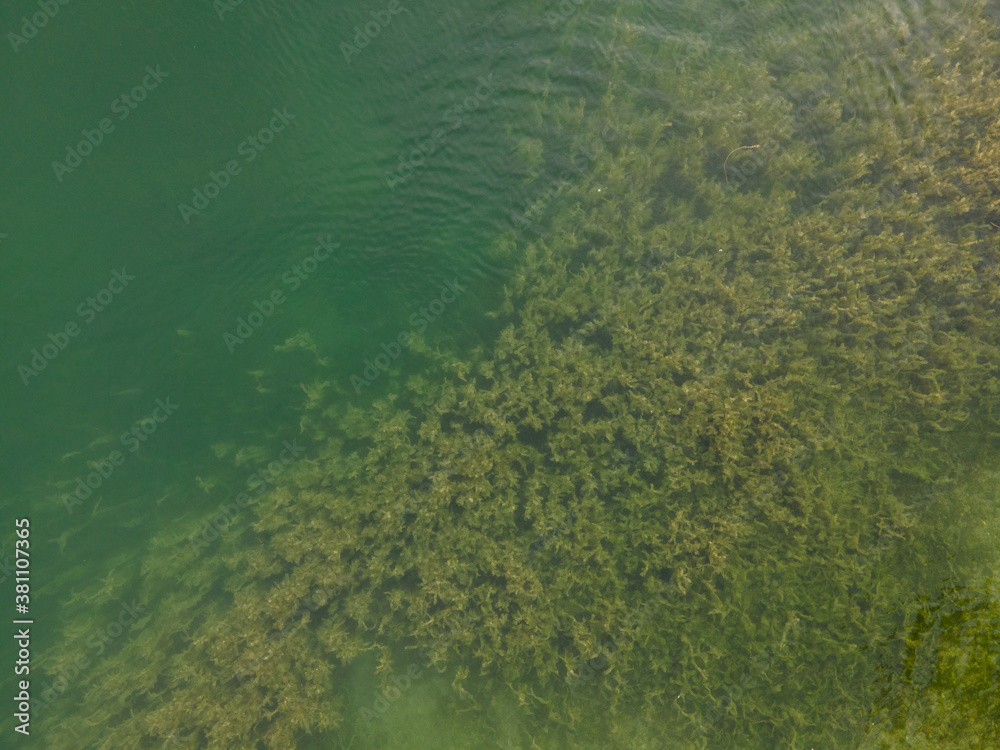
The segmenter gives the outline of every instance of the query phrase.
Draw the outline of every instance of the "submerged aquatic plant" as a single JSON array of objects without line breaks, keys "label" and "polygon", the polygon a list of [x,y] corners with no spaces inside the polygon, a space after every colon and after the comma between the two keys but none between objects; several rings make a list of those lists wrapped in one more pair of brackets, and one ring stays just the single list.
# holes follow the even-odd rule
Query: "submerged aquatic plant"
[{"label": "submerged aquatic plant", "polygon": [[880,677],[881,694],[871,717],[871,729],[863,744],[863,749],[945,747],[960,750],[995,746],[1000,735],[1000,657],[996,647],[1000,623],[1000,594],[994,581],[989,580],[974,588],[961,587],[943,591],[922,601],[913,623],[905,635],[905,656],[901,666],[887,665]]}]

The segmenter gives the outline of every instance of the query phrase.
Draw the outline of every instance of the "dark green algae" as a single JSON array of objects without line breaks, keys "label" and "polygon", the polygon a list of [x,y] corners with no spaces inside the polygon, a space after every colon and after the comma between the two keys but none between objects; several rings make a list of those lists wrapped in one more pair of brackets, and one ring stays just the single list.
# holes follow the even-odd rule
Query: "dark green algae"
[{"label": "dark green algae", "polygon": [[[859,5],[838,39],[790,33],[762,36],[768,61],[684,52],[684,71],[675,70],[678,49],[629,45],[629,25],[616,25],[611,43],[632,53],[609,61],[609,87],[600,102],[544,101],[546,127],[518,152],[552,160],[585,148],[587,166],[555,190],[539,175],[524,191],[539,198],[536,234],[513,230],[496,242],[493,258],[516,269],[496,319],[501,332],[489,349],[458,353],[420,341],[413,349],[423,371],[368,406],[353,406],[339,382],[319,384],[301,418],[311,449],[255,512],[204,555],[188,543],[204,520],[155,538],[140,574],[95,600],[94,619],[128,591],[154,603],[131,639],[94,666],[84,689],[70,690],[51,710],[46,733],[75,747],[602,747],[639,748],[986,747],[996,739],[996,589],[985,576],[997,564],[997,324],[1000,182],[998,30],[974,12],[903,30]],[[886,102],[861,52],[883,48],[889,37],[910,107]],[[729,149],[754,142],[762,147],[731,159],[728,186],[720,167]],[[960,669],[960,644],[984,657]],[[829,55],[832,44],[855,45],[851,55]]]}]

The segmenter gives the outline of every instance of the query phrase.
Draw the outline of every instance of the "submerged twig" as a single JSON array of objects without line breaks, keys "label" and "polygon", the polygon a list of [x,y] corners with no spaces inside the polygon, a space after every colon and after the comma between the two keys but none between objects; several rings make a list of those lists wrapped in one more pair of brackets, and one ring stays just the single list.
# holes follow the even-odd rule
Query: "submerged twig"
[{"label": "submerged twig", "polygon": [[726,163],[728,162],[728,158],[734,153],[739,150],[746,149],[755,149],[760,147],[760,144],[756,144],[754,145],[747,145],[738,147],[734,149],[728,154],[724,163],[724,172],[726,179],[726,183],[728,186],[728,174],[726,168]]}]

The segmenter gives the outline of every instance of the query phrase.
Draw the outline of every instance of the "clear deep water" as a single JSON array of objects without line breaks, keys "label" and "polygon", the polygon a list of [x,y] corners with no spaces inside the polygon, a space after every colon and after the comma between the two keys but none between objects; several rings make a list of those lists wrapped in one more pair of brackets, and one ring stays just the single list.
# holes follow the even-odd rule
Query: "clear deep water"
[{"label": "clear deep water", "polygon": [[0,242],[0,481],[4,696],[15,696],[15,520],[30,520],[30,738],[8,708],[0,719],[3,746],[54,748],[1000,748],[1000,484],[1000,123],[1000,5],[982,0],[925,2],[574,1],[333,4],[260,0],[96,4],[17,1],[3,14]]}]

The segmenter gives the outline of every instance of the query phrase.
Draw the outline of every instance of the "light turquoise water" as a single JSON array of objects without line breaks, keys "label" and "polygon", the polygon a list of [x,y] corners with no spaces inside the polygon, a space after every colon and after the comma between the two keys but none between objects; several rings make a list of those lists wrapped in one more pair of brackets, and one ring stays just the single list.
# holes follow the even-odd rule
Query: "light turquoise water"
[{"label": "light turquoise water", "polygon": [[[918,734],[953,693],[980,727],[982,694],[928,678],[887,708],[870,700],[906,661],[899,648],[921,611],[968,588],[996,597],[985,576],[996,563],[996,255],[997,129],[971,127],[995,102],[996,4],[637,2],[295,4],[202,1],[147,4],[15,3],[4,16],[0,238],[2,561],[14,561],[14,518],[31,519],[32,739],[35,747],[475,747],[585,746],[653,747],[920,746]],[[279,667],[246,700],[241,675],[264,673],[259,655],[231,666],[308,609],[307,635],[276,638]],[[685,597],[691,565],[719,568],[718,611],[655,589],[654,580]],[[907,739],[865,736],[879,710],[914,713]],[[231,731],[211,709],[193,719],[197,684],[220,685],[216,708],[242,729]],[[527,584],[506,564],[487,573],[486,552],[526,549]],[[277,615],[240,595],[280,598],[297,574],[310,577]],[[455,622],[476,598],[514,603],[501,613]],[[387,673],[410,681],[390,710],[377,702]],[[955,747],[987,747],[995,721],[975,736],[947,728]],[[274,483],[254,510],[237,504],[240,493]],[[394,433],[379,424],[400,409],[415,421]],[[92,700],[103,691],[119,703],[95,719]],[[343,616],[354,643],[322,629]],[[364,596],[384,621],[365,630]],[[413,651],[441,652],[438,673]],[[830,570],[856,571],[850,592]],[[223,514],[221,541],[206,531]],[[472,519],[472,500],[494,515]],[[586,426],[607,416],[615,430]]]}]

